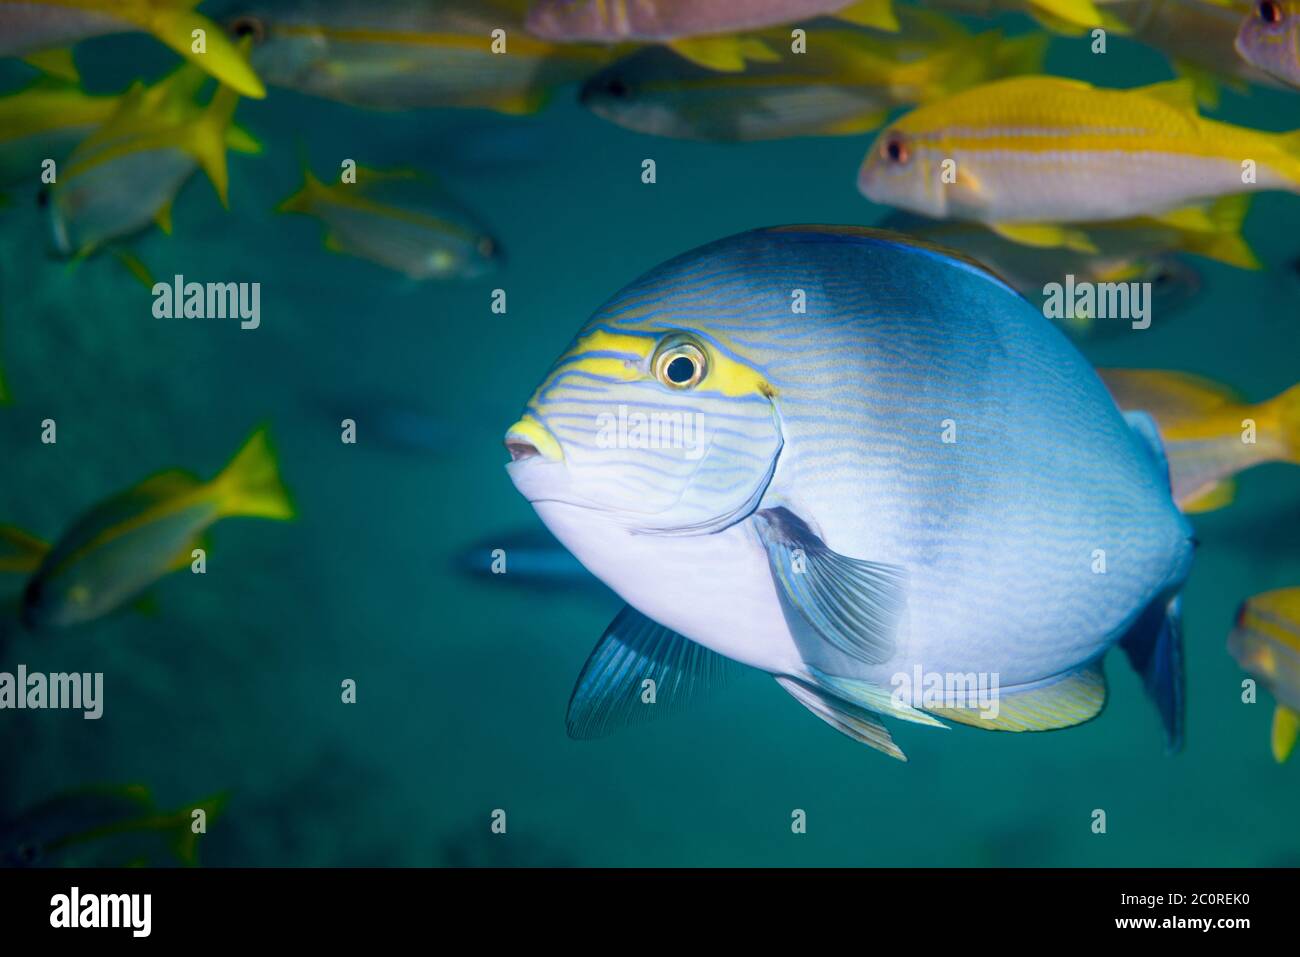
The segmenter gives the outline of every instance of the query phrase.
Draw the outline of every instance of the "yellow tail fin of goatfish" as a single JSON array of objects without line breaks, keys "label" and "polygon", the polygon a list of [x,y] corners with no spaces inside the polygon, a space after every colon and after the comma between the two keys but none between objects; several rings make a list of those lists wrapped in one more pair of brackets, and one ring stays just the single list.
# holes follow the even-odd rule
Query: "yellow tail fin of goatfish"
[{"label": "yellow tail fin of goatfish", "polygon": [[1280,704],[1275,709],[1272,728],[1271,743],[1273,756],[1278,763],[1282,763],[1286,761],[1294,747],[1300,728],[1300,714]]},{"label": "yellow tail fin of goatfish", "polygon": [[1180,234],[1182,248],[1188,252],[1244,269],[1255,270],[1263,268],[1241,233],[1244,220],[1250,205],[1250,194],[1238,194],[1221,198],[1207,205],[1176,210],[1154,217],[1159,222],[1177,229]]},{"label": "yellow tail fin of goatfish", "polygon": [[133,22],[206,72],[245,96],[260,99],[266,96],[265,87],[249,64],[245,54],[229,39],[218,25],[193,10],[199,0],[165,0],[165,2],[135,3],[124,4],[120,16]]},{"label": "yellow tail fin of goatfish", "polygon": [[39,567],[50,547],[49,544],[12,525],[0,525],[0,572],[15,573],[32,573]]},{"label": "yellow tail fin of goatfish", "polygon": [[1263,404],[1263,411],[1266,420],[1262,427],[1272,426],[1279,438],[1282,447],[1281,452],[1287,462],[1300,465],[1300,383],[1290,388]]},{"label": "yellow tail fin of goatfish", "polygon": [[900,30],[900,25],[893,8],[892,0],[860,0],[833,14],[834,18],[859,26],[872,28],[888,32],[896,32]]},{"label": "yellow tail fin of goatfish", "polygon": [[74,85],[80,83],[81,77],[73,59],[72,50],[68,48],[58,48],[33,52],[22,56],[23,61],[49,76]]},{"label": "yellow tail fin of goatfish", "polygon": [[259,427],[212,484],[222,516],[243,516],[285,520],[295,517],[294,507],[280,479],[275,456],[265,427]]}]

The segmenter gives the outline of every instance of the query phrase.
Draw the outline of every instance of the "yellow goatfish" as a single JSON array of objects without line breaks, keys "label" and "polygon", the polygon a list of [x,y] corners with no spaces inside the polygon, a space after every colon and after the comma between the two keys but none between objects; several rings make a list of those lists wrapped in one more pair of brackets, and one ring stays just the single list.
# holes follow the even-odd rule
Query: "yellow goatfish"
[{"label": "yellow goatfish", "polygon": [[1097,371],[1121,410],[1146,412],[1154,418],[1165,447],[1175,501],[1185,513],[1202,512],[1224,507],[1232,501],[1235,491],[1234,475],[1254,466],[1270,462],[1300,463],[1300,385],[1294,386],[1269,400],[1255,404],[1247,403],[1229,388],[1203,378],[1179,372],[1152,370],[1101,369]]},{"label": "yellow goatfish", "polygon": [[253,41],[252,63],[269,84],[356,106],[384,109],[443,107],[486,108],[509,114],[535,113],[555,86],[579,80],[611,59],[612,53],[604,47],[552,44],[527,35],[517,6],[494,0],[441,0],[435,3],[412,3],[405,0],[375,0],[321,4],[306,0],[288,0],[262,9],[255,6],[231,16],[224,24],[233,36]]},{"label": "yellow goatfish", "polygon": [[1062,223],[1128,219],[1136,216],[1167,217],[1189,227],[1206,213],[1186,209],[1222,196],[1261,190],[1300,191],[1300,132],[1268,133],[1205,119],[1197,114],[1193,84],[1184,79],[1131,90],[1110,90],[1059,77],[1031,76],[999,80],[917,108],[886,128],[877,138],[859,170],[858,187],[873,202],[897,206],[932,217],[976,220],[1017,241],[1041,246],[1081,245]]},{"label": "yellow goatfish", "polygon": [[[210,525],[224,518],[240,516],[285,520],[295,517],[293,508],[279,475],[265,429],[257,430],[221,473],[206,483],[186,471],[164,471],[103,502],[78,518],[44,555],[25,589],[22,607],[22,622],[33,631],[87,622],[111,612],[138,598],[145,589],[167,574],[191,565],[193,551]],[[28,542],[29,553],[37,547]]]},{"label": "yellow goatfish", "polygon": [[1234,628],[1228,639],[1228,650],[1242,668],[1262,681],[1276,699],[1271,738],[1272,753],[1278,763],[1284,762],[1294,747],[1300,727],[1300,588],[1294,587],[1267,592],[1248,599],[1239,607]]},{"label": "yellow goatfish", "polygon": [[0,98],[0,187],[39,180],[43,161],[50,158],[60,160],[115,112],[120,102],[119,96],[87,94],[74,85],[44,78],[24,88]]},{"label": "yellow goatfish", "polygon": [[194,100],[207,78],[195,68],[186,64],[151,88],[137,85],[123,95],[121,104],[108,121],[72,152],[45,200],[49,208],[54,245],[61,255],[85,257],[108,241],[141,230],[153,222],[170,233],[172,201],[179,190],[198,168],[205,170],[223,205],[228,205],[226,147],[250,154],[261,150],[256,140],[231,122],[239,94],[229,87],[219,85],[206,106]]},{"label": "yellow goatfish", "polygon": [[211,20],[194,11],[199,0],[0,0],[0,56],[25,56],[93,37],[130,32],[147,32],[245,97],[262,98],[266,90],[240,51]]}]

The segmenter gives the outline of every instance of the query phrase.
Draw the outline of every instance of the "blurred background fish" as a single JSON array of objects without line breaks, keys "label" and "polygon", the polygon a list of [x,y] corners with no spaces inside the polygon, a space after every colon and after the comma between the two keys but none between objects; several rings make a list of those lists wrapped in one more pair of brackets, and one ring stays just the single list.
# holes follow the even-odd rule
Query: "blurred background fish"
[{"label": "blurred background fish", "polygon": [[[687,62],[660,47],[645,48],[602,70],[584,84],[579,98],[591,111],[619,125],[648,134],[698,140],[741,141],[801,136],[858,134],[879,127],[896,107],[924,102],[997,77],[1041,70],[1047,37],[1037,35],[1005,40],[998,30],[971,37],[958,23],[917,11],[900,12],[905,31],[898,34],[877,34],[846,28],[820,30],[806,53],[783,53],[774,60],[750,64],[743,72],[718,72]],[[772,49],[782,49],[784,41],[780,34],[761,34]]]},{"label": "blurred background fish", "polygon": [[[244,56],[208,18],[194,11],[199,0],[0,0],[0,56],[41,54],[87,38],[136,31],[149,33],[198,66],[245,96],[259,98],[265,96],[265,88],[248,64]],[[196,46],[195,30],[202,31],[202,47]],[[49,63],[36,56],[35,63]]]},{"label": "blurred background fish", "polygon": [[224,207],[228,202],[227,148],[256,154],[261,147],[248,133],[231,124],[239,95],[230,87],[218,86],[205,106],[193,99],[205,79],[194,67],[184,66],[152,87],[136,86],[126,94],[107,122],[75,148],[45,200],[48,207],[54,247],[60,255],[84,258],[111,240],[128,236],[155,223],[166,232],[171,232],[171,208],[177,194],[197,169],[204,169]]},{"label": "blurred background fish", "polygon": [[[450,0],[434,3],[412,3],[405,0],[354,0],[325,4],[309,0],[288,0],[229,11],[224,25],[233,37],[252,39],[252,63],[266,83],[357,106],[385,109],[444,107],[474,107],[521,115],[538,110],[556,86],[578,80],[608,60],[611,52],[597,47],[549,44],[531,37],[521,28],[522,4],[511,0]],[[493,30],[506,30],[503,50],[493,52]]]},{"label": "blurred background fish", "polygon": [[[177,864],[194,867],[198,862],[198,845],[208,826],[216,822],[228,802],[228,794],[216,794],[169,811],[158,810],[146,786],[138,785],[92,785],[61,793],[0,822],[0,867],[114,867]],[[203,810],[202,831],[195,831],[195,810]]]},{"label": "blurred background fish", "polygon": [[456,553],[451,565],[460,575],[509,588],[534,589],[556,593],[571,593],[612,596],[608,588],[590,572],[545,527],[528,527],[507,530],[488,536]]},{"label": "blurred background fish", "polygon": [[46,553],[24,590],[22,610],[23,625],[33,630],[64,627],[93,620],[128,604],[164,575],[191,565],[193,548],[205,547],[205,531],[220,519],[239,516],[286,520],[295,514],[281,481],[265,430],[256,431],[221,473],[206,483],[181,470],[164,471],[105,501],[74,521]]},{"label": "blurred background fish", "polygon": [[416,280],[478,278],[498,267],[503,257],[499,244],[471,213],[454,200],[431,177],[414,170],[379,170],[356,166],[354,182],[337,181],[325,184],[304,168],[304,183],[300,190],[279,204],[279,211],[309,215],[326,225],[325,245],[329,250],[362,258]]},{"label": "blurred background fish", "polygon": [[[1064,282],[1067,275],[1089,282],[1151,282],[1152,313],[1166,318],[1193,301],[1202,289],[1203,280],[1195,266],[1176,255],[1179,249],[1177,232],[1154,221],[1118,222],[1088,229],[1085,235],[1097,251],[1090,253],[1062,247],[1035,247],[1013,242],[978,224],[930,219],[906,213],[894,213],[884,219],[880,226],[925,238],[949,248],[962,250],[998,274],[1032,302],[1040,302],[1047,284]],[[1101,322],[1094,316],[1078,313],[1056,321],[1074,335],[1086,337],[1128,327],[1124,323]],[[1205,234],[1195,233],[1190,239],[1199,242]]]},{"label": "blurred background fish", "polygon": [[[1300,132],[1268,133],[1201,118],[1197,112],[1192,82],[1183,79],[1130,90],[1109,90],[1058,77],[1037,76],[998,80],[915,109],[877,136],[859,171],[859,189],[873,201],[936,217],[982,221],[1006,237],[1032,245],[1071,245],[1091,252],[1085,240],[1059,224],[1146,216],[1204,229],[1207,212],[1189,207],[1222,196],[1258,190],[1300,191]],[[1243,176],[1243,157],[1255,163],[1255,178]]]},{"label": "blurred background fish", "polygon": [[1099,374],[1121,409],[1145,411],[1155,419],[1165,448],[1175,500],[1182,510],[1190,513],[1214,510],[1230,504],[1235,496],[1234,476],[1256,465],[1271,462],[1300,463],[1300,384],[1270,399],[1256,404],[1246,402],[1233,390],[1204,378],[1174,371],[1123,369],[1099,369]]},{"label": "blurred background fish", "polygon": [[1293,750],[1300,727],[1300,588],[1286,588],[1254,596],[1243,603],[1238,611],[1235,626],[1228,639],[1228,650],[1243,669],[1263,682],[1276,699],[1271,738],[1272,753],[1278,763],[1284,762]]},{"label": "blurred background fish", "polygon": [[88,94],[76,85],[61,80],[45,77],[16,92],[0,96],[0,188],[36,184],[40,179],[43,161],[49,157],[60,163],[74,147],[108,119],[120,106],[119,96]]},{"label": "blurred background fish", "polygon": [[1248,63],[1293,87],[1300,87],[1300,4],[1295,0],[1258,0],[1249,16],[1242,21],[1235,43],[1235,48]]},{"label": "blurred background fish", "polygon": [[823,16],[888,31],[899,29],[891,0],[640,0],[631,4],[617,0],[613,5],[603,0],[536,0],[528,13],[526,24],[532,34],[549,40],[612,43],[631,41],[664,43],[679,56],[710,70],[740,71],[748,61],[770,61],[779,57],[761,38],[742,35],[747,31]]}]

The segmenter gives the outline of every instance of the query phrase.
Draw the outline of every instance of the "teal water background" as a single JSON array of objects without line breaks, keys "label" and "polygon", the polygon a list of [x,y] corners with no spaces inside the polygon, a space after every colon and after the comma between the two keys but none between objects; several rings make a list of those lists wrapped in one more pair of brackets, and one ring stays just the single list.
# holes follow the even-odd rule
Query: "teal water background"
[{"label": "teal water background", "polygon": [[[562,718],[575,675],[619,604],[614,597],[467,577],[452,570],[453,557],[469,544],[539,524],[505,477],[501,436],[553,358],[600,302],[649,267],[699,244],[752,227],[797,222],[873,224],[887,213],[859,196],[853,178],[870,136],[726,146],[682,143],[630,134],[585,113],[565,90],[537,117],[515,119],[468,111],[375,114],[274,89],[266,102],[244,102],[237,117],[267,144],[263,157],[232,156],[229,214],[199,176],[177,198],[172,238],[151,230],[131,245],[159,278],[262,283],[262,328],[242,332],[234,322],[154,319],[150,294],[107,255],[70,269],[46,255],[46,226],[27,197],[0,212],[0,358],[16,402],[0,410],[0,519],[52,537],[86,507],[164,467],[215,473],[257,423],[268,422],[301,517],[291,524],[232,519],[215,526],[207,576],[174,575],[157,586],[158,615],[123,614],[74,631],[36,637],[11,628],[0,648],[0,669],[104,671],[105,717],[92,723],[75,712],[0,712],[0,814],[86,782],[145,782],[167,806],[229,788],[234,798],[200,849],[205,864],[869,865],[1299,865],[1298,760],[1278,767],[1267,750],[1272,699],[1241,703],[1242,674],[1224,648],[1237,603],[1252,593],[1300,584],[1300,469],[1270,465],[1244,475],[1233,507],[1194,519],[1201,546],[1184,598],[1189,712],[1186,751],[1163,757],[1158,719],[1121,655],[1109,661],[1110,703],[1101,718],[1076,729],[1033,736],[896,727],[910,763],[896,763],[831,731],[755,672],[699,711],[597,741],[569,741]],[[1206,374],[1261,400],[1300,380],[1297,196],[1257,196],[1245,231],[1270,271],[1250,274],[1199,260],[1205,291],[1180,313],[1082,346],[1097,365],[1170,368]],[[318,224],[272,211],[299,183],[303,147],[321,173],[344,159],[433,170],[493,228],[509,257],[504,272],[477,282],[417,285],[323,249]],[[1160,55],[1114,38],[1105,58],[1058,37],[1050,69],[1116,87],[1167,77]],[[143,63],[155,76],[171,63],[144,38],[92,41],[78,57],[110,89]],[[1263,90],[1226,96],[1216,117],[1275,131],[1300,125],[1296,95]],[[435,420],[435,448],[420,453],[389,446],[372,423],[394,406]],[[341,417],[358,420],[357,445],[339,442]],[[508,314],[489,311],[492,288],[508,291]],[[39,443],[44,418],[58,421],[57,445]],[[340,682],[356,679],[358,703],[341,704]],[[490,834],[490,814],[507,811],[508,834]],[[641,183],[642,159],[656,159],[658,183]],[[791,833],[794,808],[808,812],[807,834]],[[1106,810],[1107,834],[1091,832],[1093,809]]]}]

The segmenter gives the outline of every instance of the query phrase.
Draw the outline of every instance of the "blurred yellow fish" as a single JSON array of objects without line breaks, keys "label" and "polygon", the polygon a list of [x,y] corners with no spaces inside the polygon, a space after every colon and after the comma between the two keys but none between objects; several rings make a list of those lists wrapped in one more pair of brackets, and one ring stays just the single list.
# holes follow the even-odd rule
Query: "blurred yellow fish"
[{"label": "blurred yellow fish", "polygon": [[138,84],[128,91],[111,117],[73,151],[47,197],[53,240],[59,254],[85,257],[109,241],[146,228],[152,221],[170,233],[172,203],[178,191],[200,166],[212,182],[223,205],[227,205],[226,147],[253,154],[261,150],[258,142],[231,122],[239,95],[229,87],[219,85],[206,107],[194,99],[207,78],[195,68],[186,64],[151,88]]},{"label": "blurred yellow fish", "polygon": [[[536,0],[529,11],[525,26],[534,36],[563,43],[581,41],[614,44],[628,41],[662,43],[684,59],[708,70],[739,72],[749,62],[769,62],[781,59],[766,41],[745,32],[825,16],[885,31],[900,29],[891,0],[629,0]],[[1090,0],[1058,0],[1062,3],[1090,4]],[[781,34],[781,42],[788,42],[789,32]]]},{"label": "blurred yellow fish", "polygon": [[1205,119],[1197,114],[1192,82],[1183,79],[1131,90],[1110,90],[1059,77],[1035,76],[999,80],[917,108],[880,133],[859,170],[859,189],[873,202],[897,206],[935,218],[969,219],[985,223],[1009,238],[1032,245],[1070,245],[1090,251],[1062,223],[1160,217],[1198,229],[1207,217],[1187,208],[1221,196],[1260,190],[1300,191],[1300,132],[1268,133]]},{"label": "blurred yellow fish", "polygon": [[16,92],[0,97],[0,186],[39,181],[42,161],[50,157],[59,162],[82,140],[108,119],[119,107],[121,97],[110,95],[91,95],[68,83],[44,78]]},{"label": "blurred yellow fish", "polygon": [[357,106],[385,109],[440,107],[478,107],[516,115],[537,111],[555,86],[579,80],[609,60],[612,53],[604,48],[550,44],[531,37],[521,28],[519,5],[493,0],[446,0],[436,3],[411,3],[404,0],[368,0],[324,5],[307,0],[289,0],[263,8],[253,4],[224,21],[231,35],[253,41],[252,63],[269,84]]},{"label": "blurred yellow fish", "polygon": [[[223,518],[241,516],[288,520],[295,514],[281,481],[265,429],[258,429],[219,475],[206,482],[180,470],[165,471],[103,502],[75,521],[44,555],[27,585],[23,596],[22,619],[32,631],[88,622],[126,605],[164,575],[190,565],[193,551],[208,527]],[[15,540],[12,532],[6,535],[12,546]],[[28,553],[36,548],[28,542]]]},{"label": "blurred yellow fish", "polygon": [[[688,63],[659,47],[645,48],[613,64],[587,81],[579,97],[587,108],[616,124],[648,134],[698,140],[745,141],[812,135],[849,135],[877,128],[894,108],[934,99],[1001,75],[1040,71],[1048,37],[1041,35],[1006,40],[997,30],[973,37],[957,24],[933,14],[902,10],[904,33],[880,36],[853,29],[820,29],[805,54],[788,54],[775,62],[752,64],[742,73],[720,73]],[[776,49],[783,35],[760,34]]]},{"label": "blurred yellow fish", "polygon": [[317,218],[327,227],[326,248],[368,260],[416,280],[480,277],[497,267],[503,257],[499,244],[474,217],[440,189],[432,179],[413,170],[375,170],[357,166],[354,182],[339,181],[326,185],[305,168],[303,187],[277,207],[282,212],[300,213]]},{"label": "blurred yellow fish", "polygon": [[[157,810],[147,788],[142,785],[96,785],[67,791],[34,805],[7,821],[0,821],[0,867],[99,866],[123,866],[129,860],[143,864],[165,863],[160,851],[184,866],[196,866],[198,840],[221,814],[229,800],[228,793],[215,794],[170,811]],[[194,831],[195,810],[204,811],[204,831]]]},{"label": "blurred yellow fish", "polygon": [[1300,588],[1286,588],[1257,595],[1244,602],[1238,610],[1235,626],[1228,639],[1228,650],[1242,668],[1262,681],[1276,699],[1271,738],[1272,753],[1278,763],[1284,762],[1293,749],[1300,729]]},{"label": "blurred yellow fish", "polygon": [[1147,412],[1154,418],[1165,447],[1175,501],[1186,513],[1203,512],[1225,507],[1235,495],[1234,475],[1254,466],[1269,462],[1300,464],[1300,384],[1256,405],[1245,402],[1229,388],[1203,378],[1179,372],[1153,370],[1099,369],[1098,373],[1122,410]]},{"label": "blurred yellow fish", "polygon": [[246,97],[264,98],[266,90],[244,57],[213,22],[193,10],[199,0],[0,0],[0,56],[28,55],[92,37],[137,31],[148,33]]}]

